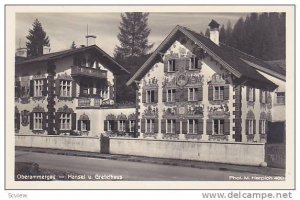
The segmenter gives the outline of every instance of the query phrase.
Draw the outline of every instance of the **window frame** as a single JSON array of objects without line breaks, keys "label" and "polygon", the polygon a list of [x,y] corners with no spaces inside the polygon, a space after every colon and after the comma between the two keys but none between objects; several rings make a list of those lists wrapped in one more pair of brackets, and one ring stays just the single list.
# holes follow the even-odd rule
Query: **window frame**
[{"label": "window frame", "polygon": [[[70,113],[61,113],[60,116],[60,130],[71,130],[72,128],[72,114]],[[65,120],[64,124],[63,121],[63,120]],[[68,122],[69,120],[69,124]]]},{"label": "window frame", "polygon": [[33,122],[33,130],[43,130],[43,113],[41,112],[34,112],[33,115],[33,119],[34,117]]},{"label": "window frame", "polygon": [[[167,89],[167,102],[175,102],[176,94],[176,89]],[[169,97],[170,94],[170,98]],[[169,92],[170,90],[170,93]]]},{"label": "window frame", "polygon": [[261,103],[267,103],[267,91],[263,90],[261,92],[262,97],[261,95]]},{"label": "window frame", "polygon": [[[175,134],[176,130],[176,120],[174,119],[167,119],[166,122],[166,133],[169,134]],[[169,121],[170,123],[170,128],[169,125]]]},{"label": "window frame", "polygon": [[[225,131],[225,120],[223,119],[213,119],[212,122],[213,122],[212,124],[213,128],[212,126],[213,133],[212,131],[213,135],[224,135]],[[215,130],[216,126],[215,128],[216,124],[217,126],[218,131],[216,132]],[[217,123],[214,122],[218,121],[217,122]],[[222,122],[224,123],[221,123]]]},{"label": "window frame", "polygon": [[[145,132],[148,133],[154,133],[154,122],[155,124],[154,119],[146,119],[145,128]],[[148,126],[148,120],[150,122]]]},{"label": "window frame", "polygon": [[172,59],[168,60],[168,72],[175,72],[176,70],[176,59]]},{"label": "window frame", "polygon": [[254,135],[254,119],[248,119],[248,135]]},{"label": "window frame", "polygon": [[[285,105],[285,92],[275,92],[276,98],[276,104],[281,105]],[[283,96],[278,96],[278,94],[283,94]],[[281,102],[279,101],[278,100],[279,97],[281,100]]]},{"label": "window frame", "polygon": [[[198,88],[193,87],[189,87],[191,88],[188,88],[188,101],[197,101],[197,100],[196,96],[198,95],[196,95],[198,91]],[[192,96],[193,98],[190,97]],[[192,95],[190,94],[192,93]],[[192,92],[191,91],[192,89]]]},{"label": "window frame", "polygon": [[196,57],[191,57],[189,60],[189,70],[196,70],[198,67],[198,60],[200,60]]},{"label": "window frame", "polygon": [[147,89],[146,92],[146,103],[154,103],[155,101],[155,96],[154,98],[155,94],[155,90],[151,89]]},{"label": "window frame", "polygon": [[118,120],[118,131],[121,132],[125,132],[126,130],[126,120]]},{"label": "window frame", "polygon": [[250,102],[254,102],[255,98],[254,100],[254,95],[255,89],[251,87],[249,87],[248,93],[249,91],[248,98],[249,103]]},{"label": "window frame", "polygon": [[70,80],[60,80],[60,96],[63,97],[72,97],[72,81]]},{"label": "window frame", "polygon": [[259,121],[260,125],[259,128],[260,126],[260,131],[259,129],[260,134],[266,134],[266,128],[267,120],[266,119],[262,119]]},{"label": "window frame", "polygon": [[43,95],[44,80],[42,79],[34,79],[33,82],[34,92],[33,96],[36,97],[42,97]]},{"label": "window frame", "polygon": [[[198,134],[199,130],[198,129],[199,120],[197,119],[188,119],[187,122],[187,133],[190,134]],[[189,131],[192,129],[192,132]],[[192,122],[192,123],[189,122],[193,121]],[[193,125],[192,126],[192,127],[189,126]]]},{"label": "window frame", "polygon": [[134,132],[135,130],[135,122],[136,124],[135,120],[129,120],[129,132]]},{"label": "window frame", "polygon": [[[225,86],[221,85],[219,85],[215,86],[217,85],[213,86],[213,100],[220,100],[220,101],[224,100],[225,88]],[[217,97],[216,95],[216,91],[218,91]],[[217,88],[219,89],[216,89]]]}]

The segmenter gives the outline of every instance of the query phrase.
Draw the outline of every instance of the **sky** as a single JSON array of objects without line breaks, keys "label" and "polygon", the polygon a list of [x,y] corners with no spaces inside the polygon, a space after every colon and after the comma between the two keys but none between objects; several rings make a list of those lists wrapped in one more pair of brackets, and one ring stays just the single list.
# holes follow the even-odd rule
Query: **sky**
[{"label": "sky", "polygon": [[[16,48],[22,47],[26,47],[26,37],[28,34],[28,30],[32,28],[33,21],[37,18],[41,23],[50,40],[51,53],[69,48],[74,40],[77,46],[86,44],[87,24],[89,28],[89,34],[96,35],[96,44],[110,55],[113,56],[115,46],[119,44],[117,37],[119,32],[120,16],[121,13],[16,13],[16,36],[15,40]],[[151,30],[151,32],[148,39],[150,44],[154,43],[153,51],[157,47],[172,30],[177,25],[185,26],[197,32],[205,32],[207,26],[212,19],[216,20],[219,24],[226,26],[229,19],[233,27],[238,18],[247,16],[247,13],[164,13],[154,12],[149,14],[148,25]]]}]

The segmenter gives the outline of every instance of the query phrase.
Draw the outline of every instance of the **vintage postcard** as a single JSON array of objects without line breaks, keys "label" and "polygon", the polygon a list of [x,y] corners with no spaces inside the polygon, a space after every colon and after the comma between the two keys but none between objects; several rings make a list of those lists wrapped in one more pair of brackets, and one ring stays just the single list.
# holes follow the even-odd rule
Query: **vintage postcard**
[{"label": "vintage postcard", "polygon": [[5,48],[6,127],[5,136],[6,170],[5,189],[295,189],[295,28],[294,5],[233,6],[162,6],[70,6],[6,5]]}]

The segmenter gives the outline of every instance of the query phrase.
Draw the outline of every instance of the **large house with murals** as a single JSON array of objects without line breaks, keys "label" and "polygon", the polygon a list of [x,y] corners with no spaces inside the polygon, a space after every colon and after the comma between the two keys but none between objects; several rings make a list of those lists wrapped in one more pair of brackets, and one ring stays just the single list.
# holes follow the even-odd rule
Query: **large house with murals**
[{"label": "large house with murals", "polygon": [[129,72],[95,44],[72,49],[51,53],[50,54],[48,46],[44,48],[43,55],[32,58],[26,58],[26,49],[22,48],[17,50],[15,68],[15,130],[16,134],[35,134],[58,135],[81,135],[95,137],[103,133],[125,135],[133,135],[135,131],[135,108],[124,108],[116,105],[116,76]]},{"label": "large house with murals", "polygon": [[210,38],[182,26],[176,26],[171,32],[126,84],[136,86],[136,106],[126,107],[116,104],[116,77],[129,72],[95,44],[53,53],[45,47],[43,55],[32,58],[26,58],[26,49],[18,49],[16,54],[15,73],[15,134],[75,135],[80,136],[94,137],[104,133],[109,136],[136,137],[142,139],[231,142],[254,142],[265,143],[274,133],[285,134],[285,70],[219,42],[219,24],[213,20],[210,24]]},{"label": "large house with murals", "polygon": [[127,85],[134,85],[137,90],[137,128],[140,138],[176,140],[181,140],[231,142],[254,142],[265,143],[273,131],[281,131],[280,135],[285,133],[285,70],[219,42],[219,24],[213,20],[209,23],[210,33],[209,38],[186,27],[176,26],[171,32],[127,83]]}]

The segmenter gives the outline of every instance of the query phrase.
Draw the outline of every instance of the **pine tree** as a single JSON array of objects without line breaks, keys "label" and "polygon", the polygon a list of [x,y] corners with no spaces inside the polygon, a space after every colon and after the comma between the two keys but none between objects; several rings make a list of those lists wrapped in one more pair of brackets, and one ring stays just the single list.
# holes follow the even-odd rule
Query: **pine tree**
[{"label": "pine tree", "polygon": [[31,57],[43,55],[43,46],[50,46],[49,38],[48,37],[43,29],[42,25],[39,21],[37,18],[32,24],[33,28],[29,30],[29,35],[25,37],[29,40],[26,43],[28,57]]},{"label": "pine tree", "polygon": [[225,44],[229,44],[232,43],[232,26],[230,20],[228,20],[225,32]]},{"label": "pine tree", "polygon": [[205,32],[205,36],[208,37],[210,37],[210,31],[208,27]]},{"label": "pine tree", "polygon": [[153,44],[149,45],[148,42],[148,37],[150,33],[150,29],[148,27],[148,17],[149,13],[133,12],[128,12],[121,15],[121,20],[119,28],[120,32],[118,35],[118,38],[120,42],[120,46],[116,46],[114,54],[115,54],[115,57],[119,57],[123,59],[136,57],[145,56],[148,52],[153,46]]},{"label": "pine tree", "polygon": [[222,25],[219,33],[219,38],[221,43],[225,43],[226,39],[226,32],[224,26],[225,25]]},{"label": "pine tree", "polygon": [[70,47],[72,49],[76,49],[77,45],[76,47],[75,41],[73,41]]}]

